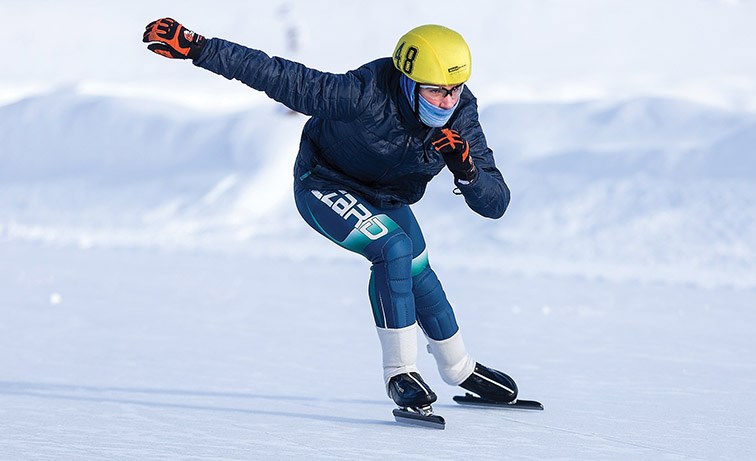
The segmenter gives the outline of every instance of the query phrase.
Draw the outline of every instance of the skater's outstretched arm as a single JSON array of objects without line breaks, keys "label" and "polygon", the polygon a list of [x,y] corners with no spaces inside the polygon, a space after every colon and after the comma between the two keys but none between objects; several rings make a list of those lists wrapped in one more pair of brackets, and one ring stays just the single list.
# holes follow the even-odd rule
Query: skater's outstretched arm
[{"label": "skater's outstretched arm", "polygon": [[255,89],[264,92],[271,98],[300,113],[335,120],[346,121],[353,120],[363,113],[377,95],[372,85],[372,73],[367,66],[342,74],[334,74],[309,68],[300,63],[277,57],[271,57],[262,51],[217,38],[206,39],[201,35],[194,33],[173,19],[163,18],[147,25],[142,41],[149,43],[150,50],[165,57],[177,59],[192,59],[194,64],[230,79],[238,80]]}]

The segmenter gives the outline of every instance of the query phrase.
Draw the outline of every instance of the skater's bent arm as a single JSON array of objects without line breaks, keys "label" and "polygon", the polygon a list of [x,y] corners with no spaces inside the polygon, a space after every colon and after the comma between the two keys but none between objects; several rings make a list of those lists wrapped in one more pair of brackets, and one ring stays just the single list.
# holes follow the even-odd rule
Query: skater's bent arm
[{"label": "skater's bent arm", "polygon": [[463,118],[469,121],[465,125],[458,128],[459,132],[464,134],[469,144],[470,153],[478,173],[477,178],[468,184],[457,181],[456,184],[469,207],[474,211],[482,216],[494,219],[500,218],[505,212],[510,201],[510,191],[495,163],[492,150],[488,147],[478,116],[476,100],[473,98],[469,107],[470,112],[469,117]]}]

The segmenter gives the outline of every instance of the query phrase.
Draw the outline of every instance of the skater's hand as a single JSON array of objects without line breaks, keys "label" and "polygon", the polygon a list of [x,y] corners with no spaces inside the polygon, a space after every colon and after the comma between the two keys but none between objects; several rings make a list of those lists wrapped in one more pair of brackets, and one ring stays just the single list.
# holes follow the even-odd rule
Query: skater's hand
[{"label": "skater's hand", "polygon": [[470,155],[468,142],[463,138],[456,131],[448,129],[442,129],[439,135],[432,139],[432,145],[441,155],[447,166],[457,180],[471,182],[477,177],[477,171]]},{"label": "skater's hand", "polygon": [[197,34],[186,28],[178,22],[170,18],[164,18],[152,22],[146,26],[143,36],[143,42],[150,43],[147,48],[156,53],[169,58],[186,59],[196,59],[200,54],[206,43],[206,39],[201,35]]}]

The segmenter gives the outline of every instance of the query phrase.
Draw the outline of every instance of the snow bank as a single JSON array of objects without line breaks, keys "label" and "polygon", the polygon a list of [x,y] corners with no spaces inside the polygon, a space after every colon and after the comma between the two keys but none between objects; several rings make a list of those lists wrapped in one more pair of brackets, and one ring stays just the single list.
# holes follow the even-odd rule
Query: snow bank
[{"label": "snow bank", "polygon": [[[492,221],[473,215],[453,193],[449,177],[445,172],[431,184],[425,199],[415,207],[426,233],[434,260],[455,267],[484,267],[507,272],[566,274],[622,280],[632,279],[713,285],[756,286],[753,270],[756,208],[756,161],[748,154],[756,149],[756,117],[677,100],[646,98],[615,103],[599,102],[552,104],[497,104],[482,108],[481,119],[500,166],[513,190],[513,202],[504,220]],[[305,117],[289,113],[274,104],[263,104],[241,112],[214,114],[142,100],[83,95],[70,88],[0,107],[0,179],[0,235],[4,238],[86,246],[175,246],[251,252],[291,257],[348,257],[315,236],[298,218],[291,199],[291,169]],[[482,253],[471,257],[464,241],[473,235]]]}]

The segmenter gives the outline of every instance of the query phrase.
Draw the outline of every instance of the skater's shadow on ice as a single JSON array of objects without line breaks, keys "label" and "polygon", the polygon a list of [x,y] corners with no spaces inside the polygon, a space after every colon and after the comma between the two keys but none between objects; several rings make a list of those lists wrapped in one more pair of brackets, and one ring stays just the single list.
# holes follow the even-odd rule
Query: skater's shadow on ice
[{"label": "skater's shadow on ice", "polygon": [[[295,407],[340,411],[339,405],[344,403],[361,404],[385,404],[385,402],[365,400],[330,399],[315,399],[311,397],[264,395],[238,392],[185,390],[179,389],[139,388],[42,383],[0,381],[0,395],[12,395],[48,399],[98,403],[111,403],[168,409],[215,412],[244,413],[254,415],[288,417],[331,422],[354,424],[386,425],[391,423],[387,421],[291,411],[282,411],[281,406],[290,405]],[[239,400],[255,400],[261,403],[260,408],[251,407],[240,401],[238,407],[219,405],[212,399]],[[151,400],[145,397],[155,397]]]}]

